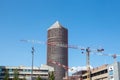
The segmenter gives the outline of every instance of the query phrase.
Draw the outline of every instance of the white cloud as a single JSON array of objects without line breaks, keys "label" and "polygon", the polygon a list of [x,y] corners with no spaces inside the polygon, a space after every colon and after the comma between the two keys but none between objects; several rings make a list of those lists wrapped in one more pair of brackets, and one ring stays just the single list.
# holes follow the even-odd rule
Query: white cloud
[{"label": "white cloud", "polygon": [[[80,66],[76,67],[71,67],[73,68],[69,69],[69,73],[73,73],[83,70],[87,70],[87,67],[85,66]],[[91,69],[94,69],[92,68],[94,67],[90,66]]]}]

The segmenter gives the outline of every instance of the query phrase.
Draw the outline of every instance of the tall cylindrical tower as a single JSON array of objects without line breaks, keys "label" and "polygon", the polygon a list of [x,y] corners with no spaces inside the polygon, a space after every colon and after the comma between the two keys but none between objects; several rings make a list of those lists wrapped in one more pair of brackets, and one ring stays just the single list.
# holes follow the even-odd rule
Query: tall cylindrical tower
[{"label": "tall cylindrical tower", "polygon": [[[68,66],[68,48],[60,46],[62,45],[66,45],[67,47],[68,41],[68,30],[62,26],[60,24],[57,20],[48,30],[47,43],[48,41],[47,50],[47,64],[50,66],[54,67],[55,71],[55,80],[63,80],[63,77],[65,77],[65,69],[57,65],[50,63],[49,60],[55,61],[67,66]],[[56,46],[54,44],[60,44]]]}]

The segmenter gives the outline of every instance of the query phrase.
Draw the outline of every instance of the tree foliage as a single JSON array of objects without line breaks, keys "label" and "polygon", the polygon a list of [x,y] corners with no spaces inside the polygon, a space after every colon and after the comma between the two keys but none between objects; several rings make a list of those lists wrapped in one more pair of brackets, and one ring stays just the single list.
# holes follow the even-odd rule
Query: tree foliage
[{"label": "tree foliage", "polygon": [[25,75],[23,79],[24,80],[26,80]]},{"label": "tree foliage", "polygon": [[40,75],[35,79],[38,80],[42,80],[42,77],[41,79]]},{"label": "tree foliage", "polygon": [[17,69],[15,69],[14,72],[14,76],[13,80],[19,80],[19,73]]},{"label": "tree foliage", "polygon": [[5,75],[5,76],[3,80],[9,80],[9,73],[7,69],[6,68]]},{"label": "tree foliage", "polygon": [[55,80],[54,72],[50,72],[49,75],[49,76],[48,80]]}]

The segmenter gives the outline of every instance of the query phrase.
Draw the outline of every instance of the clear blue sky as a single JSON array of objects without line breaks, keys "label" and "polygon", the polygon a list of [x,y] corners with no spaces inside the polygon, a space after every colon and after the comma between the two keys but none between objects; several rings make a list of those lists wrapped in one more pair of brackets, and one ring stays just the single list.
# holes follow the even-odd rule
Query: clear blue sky
[{"label": "clear blue sky", "polygon": [[[31,43],[23,43],[18,40],[25,39],[35,40],[46,41],[47,39],[47,29],[57,20],[65,27],[69,30],[69,44],[71,44],[86,47],[91,47],[91,49],[103,48],[105,49],[104,53],[110,54],[114,54],[115,53],[120,54],[120,0],[0,0],[0,65],[16,66],[23,65],[27,66],[31,66],[31,47],[34,45]],[[80,50],[70,49],[69,50],[69,65],[70,67],[75,66],[85,66],[86,64],[86,57],[83,53],[82,55]],[[41,64],[46,64],[46,45],[35,44],[34,46],[36,51],[35,54],[34,64],[35,66],[39,66]],[[108,64],[113,63],[113,59],[111,57],[103,56],[91,55],[91,61],[90,61],[92,66],[99,66],[103,64],[108,63]],[[120,61],[120,57],[118,57],[116,61]]]}]

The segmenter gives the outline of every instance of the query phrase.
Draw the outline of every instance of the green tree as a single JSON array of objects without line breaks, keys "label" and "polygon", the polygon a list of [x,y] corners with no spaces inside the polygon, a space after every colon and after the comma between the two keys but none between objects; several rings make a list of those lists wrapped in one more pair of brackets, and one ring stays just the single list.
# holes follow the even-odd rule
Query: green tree
[{"label": "green tree", "polygon": [[25,75],[23,79],[24,80],[26,80]]},{"label": "green tree", "polygon": [[14,72],[14,76],[13,80],[19,80],[19,73],[17,69],[15,69]]},{"label": "green tree", "polygon": [[5,76],[3,80],[9,80],[9,73],[7,69],[6,68],[5,75]]},{"label": "green tree", "polygon": [[41,79],[40,75],[35,79],[38,80],[42,80],[42,77]]},{"label": "green tree", "polygon": [[54,72],[50,72],[49,75],[49,76],[48,80],[55,80]]}]

